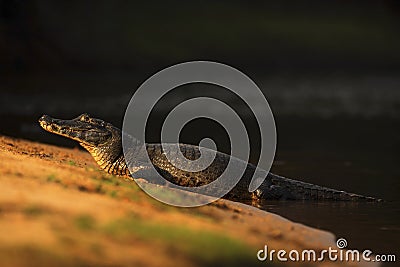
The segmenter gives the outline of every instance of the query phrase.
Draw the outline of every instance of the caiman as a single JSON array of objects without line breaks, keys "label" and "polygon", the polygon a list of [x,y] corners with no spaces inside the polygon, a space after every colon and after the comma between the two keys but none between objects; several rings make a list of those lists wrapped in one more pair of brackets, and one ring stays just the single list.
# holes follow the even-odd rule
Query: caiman
[{"label": "caiman", "polygon": [[[122,131],[110,123],[92,117],[87,114],[82,114],[76,118],[69,120],[56,119],[44,114],[39,120],[41,127],[50,132],[75,140],[92,155],[99,166],[110,174],[121,176],[129,176],[135,178],[143,178],[151,182],[151,178],[147,172],[149,166],[140,164],[140,159],[134,169],[130,171],[124,156],[122,144]],[[324,200],[347,201],[380,201],[380,199],[337,190],[283,177],[269,172],[260,186],[253,192],[248,191],[250,181],[256,169],[255,165],[245,162],[246,168],[240,180],[236,185],[224,198],[245,203],[260,201],[264,199],[287,200]],[[173,184],[188,187],[195,187],[207,184],[218,178],[224,171],[229,161],[236,163],[243,163],[242,160],[220,152],[216,152],[213,162],[204,170],[195,172],[190,172],[176,168],[166,157],[161,144],[149,144],[144,145],[155,170]],[[194,160],[200,156],[200,151],[198,146],[183,144],[178,144],[182,153],[188,160]],[[130,156],[138,158],[144,157],[138,148],[133,147],[130,150]]]}]

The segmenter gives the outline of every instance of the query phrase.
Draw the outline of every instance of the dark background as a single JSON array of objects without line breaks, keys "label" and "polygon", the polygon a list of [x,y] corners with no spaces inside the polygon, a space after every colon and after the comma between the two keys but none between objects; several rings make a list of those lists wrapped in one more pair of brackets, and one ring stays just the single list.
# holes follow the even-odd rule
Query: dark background
[{"label": "dark background", "polygon": [[[397,0],[375,1],[187,1],[60,1],[38,0],[28,1],[0,0],[0,133],[12,136],[67,146],[78,146],[74,142],[46,133],[38,126],[37,119],[43,114],[70,119],[85,111],[120,126],[127,105],[136,88],[150,76],[166,67],[182,62],[197,60],[212,60],[230,65],[249,75],[265,93],[275,116],[278,136],[277,153],[273,171],[286,176],[345,190],[379,197],[391,201],[398,201],[400,194],[399,169],[400,75],[400,4]],[[304,206],[291,209],[286,206],[275,211],[290,218],[350,236],[358,236],[350,242],[363,245],[367,241],[389,244],[399,236],[399,208],[368,207],[364,209]],[[203,137],[210,136],[220,141],[218,148],[223,151],[229,150],[224,132],[212,123],[201,121],[187,126],[182,135],[182,142],[195,143]],[[162,102],[154,123],[159,124],[163,113],[180,100],[196,95],[219,91],[201,86],[187,86]],[[345,225],[341,219],[332,220],[332,214],[351,217]],[[156,142],[159,134],[155,129],[148,138]],[[228,97],[227,102],[240,111],[240,105]],[[253,145],[258,143],[257,133],[251,133]],[[252,162],[257,159],[257,149],[252,154]],[[360,238],[367,231],[371,232],[367,238]],[[366,220],[372,224],[359,225]]]},{"label": "dark background", "polygon": [[[77,144],[43,132],[37,125],[37,118],[44,113],[55,117],[72,118],[85,111],[120,126],[127,105],[136,88],[149,77],[161,69],[182,62],[196,60],[209,60],[228,64],[244,72],[257,83],[267,97],[276,119],[278,138],[276,169],[284,174],[334,186],[346,182],[344,189],[397,198],[400,186],[398,182],[400,97],[400,6],[397,1],[253,1],[249,3],[244,1],[154,2],[112,1],[32,1],[0,0],[0,95],[1,133],[30,139],[72,146]],[[205,136],[211,136],[218,141],[220,150],[229,152],[223,132],[212,125],[206,127],[201,122],[192,124],[193,132],[185,127],[182,142],[195,143]],[[219,91],[205,86],[187,86],[164,100],[161,104],[164,114],[183,99]],[[223,99],[241,112],[237,100]],[[388,180],[383,184],[373,184],[377,175]],[[157,141],[158,134],[156,130],[151,133],[150,141]],[[258,145],[258,136],[251,133],[254,147]],[[253,149],[252,162],[257,158],[257,149]],[[160,125],[161,118],[151,121]],[[218,95],[227,96],[226,91]]]},{"label": "dark background", "polygon": [[72,70],[88,72],[118,70],[128,70],[145,77],[163,67],[179,62],[197,59],[207,59],[223,62],[246,70],[254,75],[264,75],[273,72],[284,73],[315,72],[329,74],[338,72],[369,73],[385,73],[398,70],[400,57],[398,49],[400,43],[399,30],[400,4],[396,1],[253,1],[249,3],[242,1],[196,1],[185,3],[178,1],[99,1],[61,1],[37,0],[31,1],[1,0],[1,70],[7,74]]}]

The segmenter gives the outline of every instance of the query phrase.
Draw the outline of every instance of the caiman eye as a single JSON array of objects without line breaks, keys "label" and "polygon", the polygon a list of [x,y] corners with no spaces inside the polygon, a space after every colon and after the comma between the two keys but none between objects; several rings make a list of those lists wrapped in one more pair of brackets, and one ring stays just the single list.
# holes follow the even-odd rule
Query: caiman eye
[{"label": "caiman eye", "polygon": [[90,120],[90,116],[86,113],[82,114],[80,117],[80,121],[89,122]]}]

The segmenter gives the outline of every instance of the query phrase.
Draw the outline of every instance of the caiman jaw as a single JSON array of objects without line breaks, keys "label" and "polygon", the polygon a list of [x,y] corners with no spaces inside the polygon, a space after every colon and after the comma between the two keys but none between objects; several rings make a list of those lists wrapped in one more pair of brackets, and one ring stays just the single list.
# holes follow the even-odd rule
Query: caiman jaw
[{"label": "caiman jaw", "polygon": [[47,115],[43,115],[39,120],[40,126],[47,131],[56,134],[66,137],[67,137],[80,142],[83,141],[78,138],[76,138],[77,134],[77,130],[73,128],[66,125],[65,125],[67,121],[62,121],[52,118],[51,117]]},{"label": "caiman jaw", "polygon": [[89,122],[84,121],[81,119],[82,115],[75,119],[69,120],[54,119],[47,115],[43,115],[39,120],[40,126],[47,131],[72,139],[77,141],[83,145],[96,146],[105,142],[109,140],[112,135],[105,125],[103,125],[96,123],[96,124]]},{"label": "caiman jaw", "polygon": [[56,121],[56,120],[47,115],[43,115],[39,120],[40,126],[47,131],[53,133],[67,137],[71,137],[70,136],[66,134],[66,131],[62,131],[61,128],[61,127]]},{"label": "caiman jaw", "polygon": [[43,115],[39,120],[40,126],[47,131],[50,131],[48,132],[59,134],[59,132],[57,130],[57,126],[53,122],[54,119],[47,115]]}]

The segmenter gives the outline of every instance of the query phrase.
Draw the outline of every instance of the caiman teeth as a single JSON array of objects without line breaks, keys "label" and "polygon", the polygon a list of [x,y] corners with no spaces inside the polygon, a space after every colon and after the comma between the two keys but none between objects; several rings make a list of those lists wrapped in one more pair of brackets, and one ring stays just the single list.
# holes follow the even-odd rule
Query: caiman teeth
[{"label": "caiman teeth", "polygon": [[43,122],[40,122],[40,126],[44,129],[47,130],[49,129],[47,129],[49,125],[45,122],[41,121]]},{"label": "caiman teeth", "polygon": [[48,123],[44,121],[41,121],[40,124],[41,127],[47,131],[50,131],[51,133],[51,125]]}]

